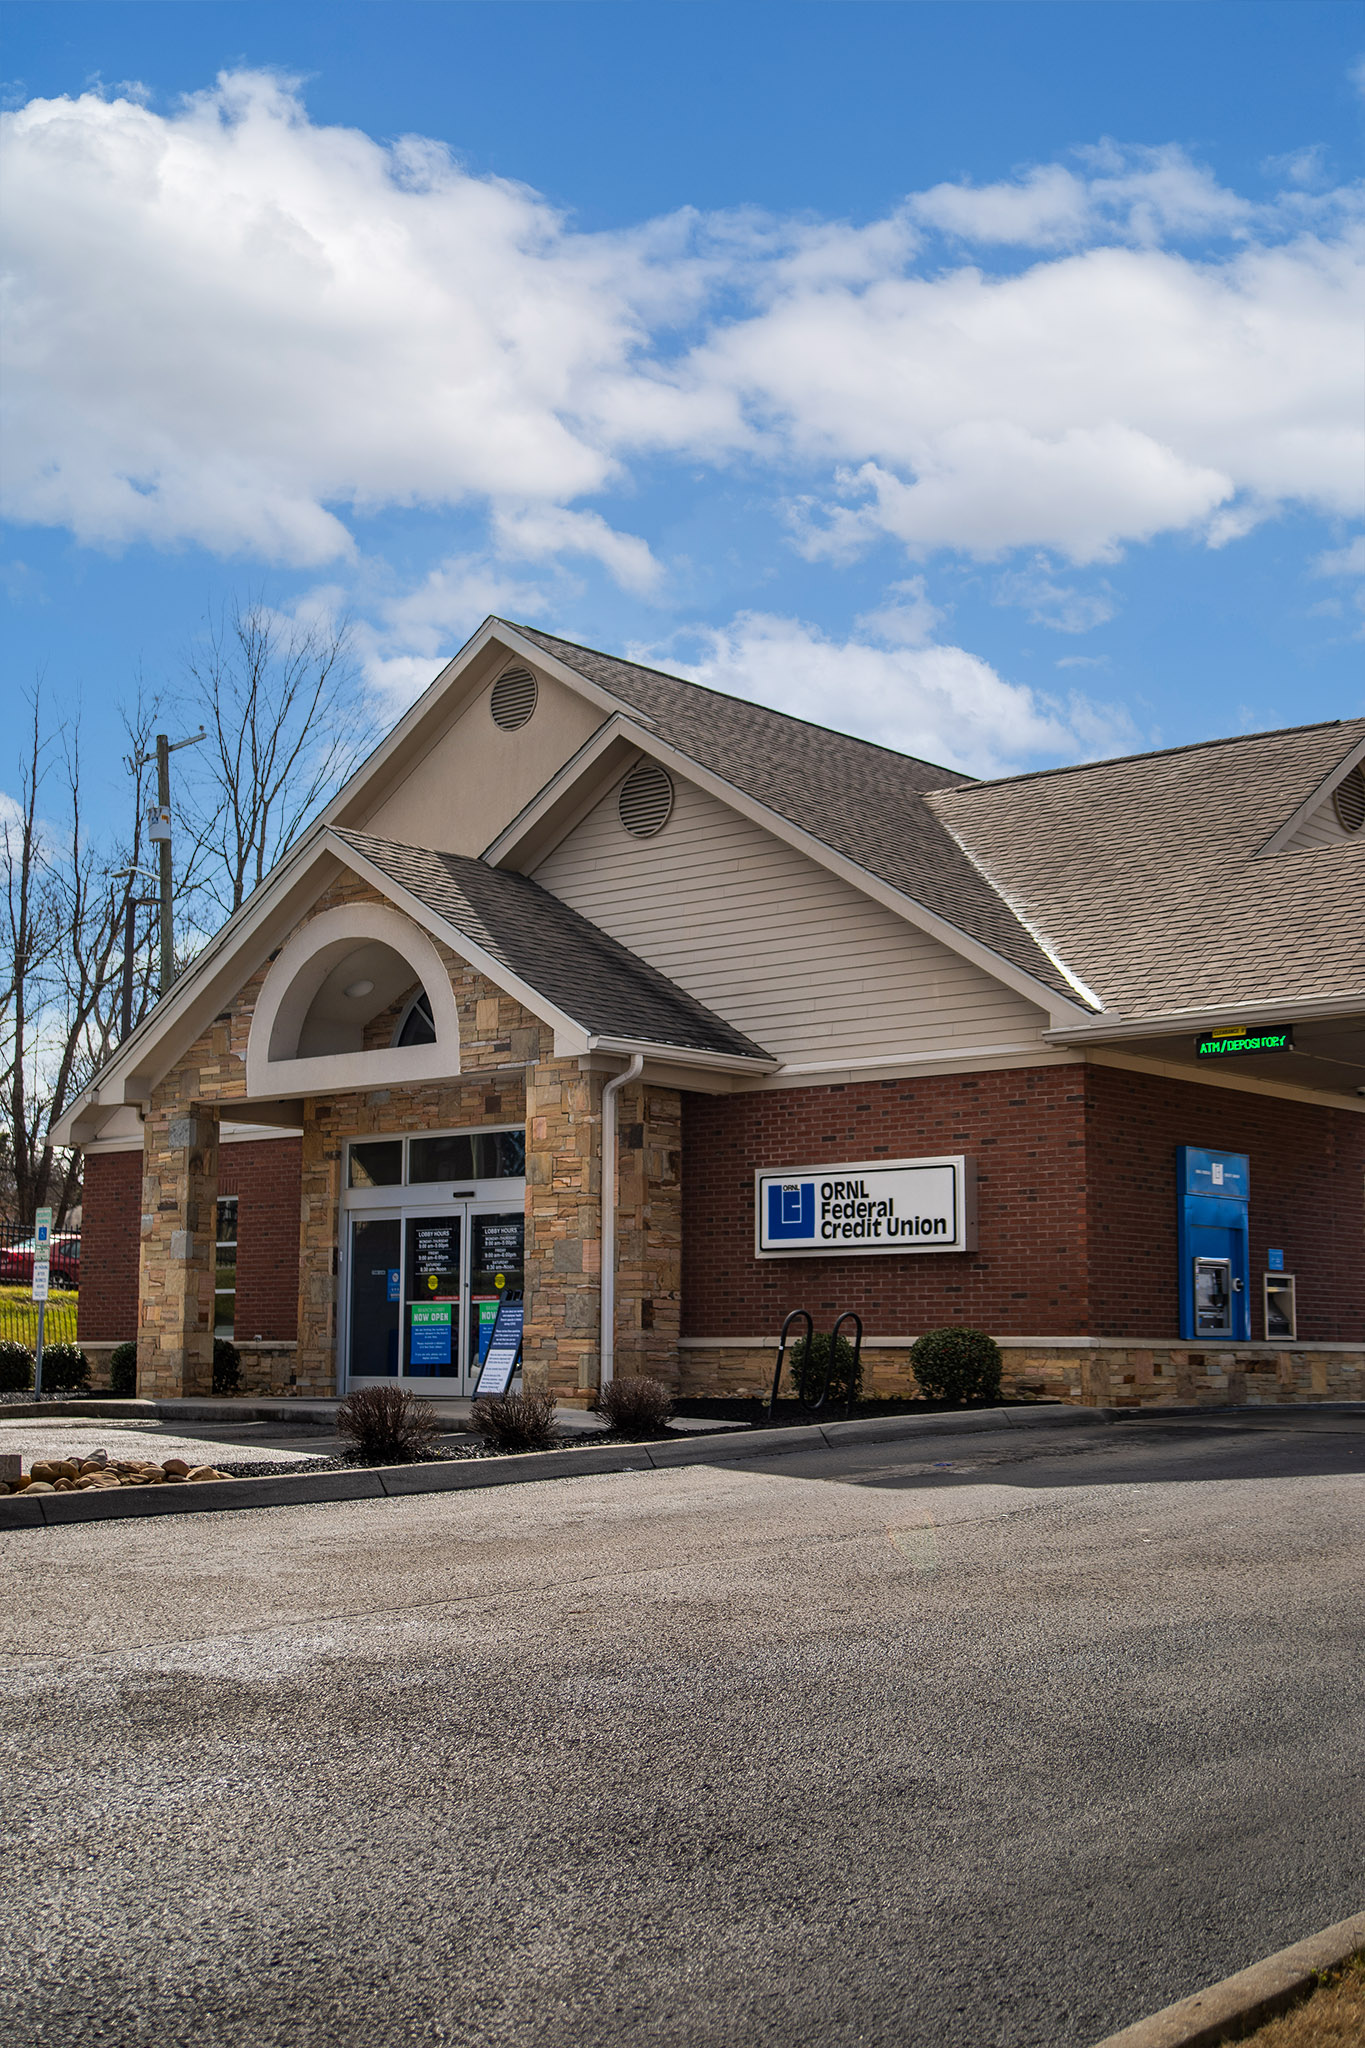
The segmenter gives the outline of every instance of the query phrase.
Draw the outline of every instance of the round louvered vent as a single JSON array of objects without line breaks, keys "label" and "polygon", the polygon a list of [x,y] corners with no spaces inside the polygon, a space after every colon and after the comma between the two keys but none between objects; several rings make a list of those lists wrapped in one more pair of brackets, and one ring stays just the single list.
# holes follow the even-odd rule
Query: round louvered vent
[{"label": "round louvered vent", "polygon": [[667,822],[673,805],[673,785],[667,772],[654,761],[640,761],[629,773],[622,784],[618,799],[618,810],[623,827],[634,836],[644,838],[657,834]]},{"label": "round louvered vent", "polygon": [[1365,823],[1365,767],[1357,765],[1337,786],[1333,794],[1333,806],[1339,823],[1347,833],[1357,833]]},{"label": "round louvered vent", "polygon": [[505,671],[497,680],[491,693],[490,708],[493,720],[500,728],[510,731],[518,729],[528,722],[536,709],[538,685],[531,671],[523,667],[515,667]]}]

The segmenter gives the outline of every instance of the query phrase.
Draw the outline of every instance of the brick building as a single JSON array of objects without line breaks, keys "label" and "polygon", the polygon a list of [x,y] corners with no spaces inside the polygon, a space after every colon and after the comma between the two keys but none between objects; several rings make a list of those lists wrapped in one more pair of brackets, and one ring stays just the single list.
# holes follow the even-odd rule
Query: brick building
[{"label": "brick building", "polygon": [[690,1392],[757,1388],[786,1309],[861,1314],[875,1389],[909,1387],[908,1347],[922,1329],[956,1321],[987,1328],[1002,1342],[1011,1384],[1088,1400],[1345,1398],[1365,1391],[1365,720],[1327,724],[983,783],[503,621],[489,620],[80,1098],[61,1134],[86,1149],[82,1342],[95,1355],[136,1333],[144,1393],[205,1391],[215,1328],[239,1344],[249,1389],[318,1394],[392,1377],[434,1392],[470,1392],[502,1303],[523,1302],[525,1379],[585,1402],[604,1374],[648,1369]]}]

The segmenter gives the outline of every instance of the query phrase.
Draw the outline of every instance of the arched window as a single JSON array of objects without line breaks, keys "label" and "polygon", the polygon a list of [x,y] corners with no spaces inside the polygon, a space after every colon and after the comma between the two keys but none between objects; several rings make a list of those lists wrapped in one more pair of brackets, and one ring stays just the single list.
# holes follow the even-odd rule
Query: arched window
[{"label": "arched window", "polygon": [[430,1002],[425,990],[420,990],[404,1011],[394,1036],[393,1045],[403,1047],[436,1043],[436,1031]]}]

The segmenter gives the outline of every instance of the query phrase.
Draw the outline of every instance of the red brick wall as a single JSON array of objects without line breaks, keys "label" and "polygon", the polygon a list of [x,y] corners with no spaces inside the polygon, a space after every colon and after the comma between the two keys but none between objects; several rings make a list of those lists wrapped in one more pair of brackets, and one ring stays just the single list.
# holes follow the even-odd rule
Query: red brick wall
[{"label": "red brick wall", "polygon": [[82,1253],[77,1315],[79,1339],[95,1342],[136,1341],[138,1326],[138,1292],[143,1155],[140,1149],[85,1155],[82,1202]]},{"label": "red brick wall", "polygon": [[[1311,1342],[1365,1342],[1365,1116],[1117,1069],[1067,1067],[716,1097],[684,1097],[684,1336],[771,1335],[790,1307],[807,1306],[818,1319],[849,1307],[861,1313],[869,1334],[909,1334],[954,1321],[972,1322],[1002,1336],[1092,1335],[1178,1340],[1175,1147],[1187,1143],[1250,1154],[1252,1335],[1263,1337],[1260,1285],[1269,1245],[1280,1246],[1298,1283],[1299,1338]],[[752,1253],[754,1169],[958,1152],[978,1158],[978,1249],[975,1253],[758,1261]]]},{"label": "red brick wall", "polygon": [[[295,1341],[297,1328],[301,1142],[296,1137],[222,1146],[220,1151],[219,1193],[240,1198],[236,1320],[237,1340]],[[142,1152],[91,1153],[85,1158],[81,1281],[77,1325],[82,1339],[98,1342],[134,1340],[137,1334]]]},{"label": "red brick wall", "polygon": [[295,1341],[297,1333],[301,1183],[301,1139],[281,1138],[222,1146],[219,1155],[219,1194],[239,1196],[235,1338],[238,1343],[260,1340]]},{"label": "red brick wall", "polygon": [[[962,1320],[1002,1334],[1061,1335],[1088,1333],[1084,1188],[1085,1097],[1083,1068],[1057,1067],[712,1097],[684,1096],[684,1336],[750,1336],[774,1333],[788,1308],[805,1305],[818,1319],[850,1307],[862,1315],[869,1334],[903,1334]],[[974,1154],[978,1162],[978,1248],[976,1252],[757,1261],[752,1252],[754,1169],[953,1153]]]},{"label": "red brick wall", "polygon": [[1365,1117],[1352,1112],[1101,1067],[1087,1069],[1087,1155],[1090,1189],[1090,1292],[1095,1334],[1172,1337],[1178,1334],[1175,1149],[1183,1143],[1249,1154],[1252,1338],[1264,1337],[1261,1285],[1269,1246],[1284,1248],[1286,1269],[1297,1276],[1298,1336],[1305,1342],[1365,1342]]}]

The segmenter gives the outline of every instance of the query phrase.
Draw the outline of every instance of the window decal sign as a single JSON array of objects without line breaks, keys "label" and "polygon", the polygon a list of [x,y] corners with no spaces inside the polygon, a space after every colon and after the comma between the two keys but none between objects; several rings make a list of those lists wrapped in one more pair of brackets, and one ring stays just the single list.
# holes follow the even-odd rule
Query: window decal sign
[{"label": "window decal sign", "polygon": [[758,1257],[862,1256],[870,1253],[959,1252],[975,1249],[975,1161],[962,1155],[760,1170],[756,1174],[755,1252]]}]

